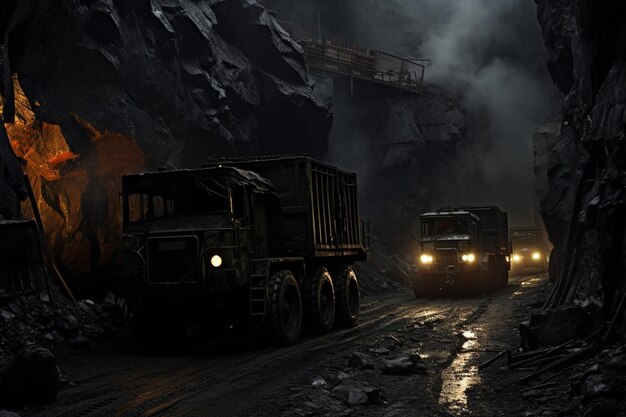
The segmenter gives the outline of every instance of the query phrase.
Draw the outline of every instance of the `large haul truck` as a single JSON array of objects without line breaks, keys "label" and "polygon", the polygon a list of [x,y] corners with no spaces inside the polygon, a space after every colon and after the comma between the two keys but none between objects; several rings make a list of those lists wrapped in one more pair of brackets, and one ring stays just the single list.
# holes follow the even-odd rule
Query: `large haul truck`
[{"label": "large haul truck", "polygon": [[355,326],[358,320],[360,305],[359,283],[351,264],[367,259],[366,234],[358,213],[356,175],[314,160],[307,156],[296,155],[221,160],[199,169],[168,171],[123,176],[123,242],[126,254],[123,274],[129,300],[140,328],[176,317],[178,324],[192,323],[200,325],[259,326],[271,332],[280,343],[293,343],[299,335],[302,322],[314,332],[325,333],[335,325]]},{"label": "large haul truck", "polygon": [[424,213],[420,217],[420,252],[418,268],[414,277],[414,290],[416,297],[428,296],[447,293],[472,294],[495,290],[508,284],[508,273],[510,269],[511,246],[508,235],[508,216],[496,206],[460,206],[443,208],[435,212]]},{"label": "large haul truck", "polygon": [[544,272],[548,271],[548,265],[550,250],[548,249],[549,243],[543,228],[539,227],[515,227],[510,229],[510,233],[513,249],[513,253],[511,257],[512,271],[521,272],[537,271]]}]

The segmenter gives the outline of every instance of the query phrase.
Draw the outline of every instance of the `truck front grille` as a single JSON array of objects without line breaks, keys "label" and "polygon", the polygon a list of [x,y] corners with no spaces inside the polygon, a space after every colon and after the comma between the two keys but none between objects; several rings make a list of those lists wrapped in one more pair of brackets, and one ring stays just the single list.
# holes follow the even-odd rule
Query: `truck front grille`
[{"label": "truck front grille", "polygon": [[435,257],[435,263],[442,269],[452,265],[456,268],[458,268],[458,254],[457,250],[453,249],[437,249]]},{"label": "truck front grille", "polygon": [[193,282],[198,280],[199,276],[199,240],[197,236],[180,236],[149,238],[147,241],[147,261],[148,265],[147,276],[149,282],[154,283],[173,283],[178,282],[184,279],[184,282]]}]

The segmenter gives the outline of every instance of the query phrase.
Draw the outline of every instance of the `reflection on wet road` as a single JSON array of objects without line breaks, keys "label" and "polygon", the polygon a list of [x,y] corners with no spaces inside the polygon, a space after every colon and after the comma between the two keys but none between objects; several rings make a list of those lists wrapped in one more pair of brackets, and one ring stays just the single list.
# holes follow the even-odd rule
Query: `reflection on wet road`
[{"label": "reflection on wet road", "polygon": [[442,386],[439,398],[439,403],[447,408],[452,415],[460,415],[468,412],[467,390],[480,382],[480,377],[478,373],[478,367],[475,365],[470,365],[476,354],[476,350],[479,345],[476,335],[472,330],[467,330],[462,333],[465,340],[460,351],[451,364],[442,374]]}]

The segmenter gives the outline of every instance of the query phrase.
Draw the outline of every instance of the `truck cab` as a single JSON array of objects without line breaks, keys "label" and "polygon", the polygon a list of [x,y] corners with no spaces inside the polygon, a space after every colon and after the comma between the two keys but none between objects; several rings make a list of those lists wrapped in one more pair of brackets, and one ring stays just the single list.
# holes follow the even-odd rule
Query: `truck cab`
[{"label": "truck cab", "polygon": [[447,292],[470,293],[487,291],[506,284],[508,280],[509,259],[508,255],[509,245],[501,243],[507,240],[506,234],[502,235],[502,228],[506,226],[506,214],[493,207],[461,207],[459,208],[443,208],[437,211],[422,214],[419,219],[419,239],[420,251],[418,261],[418,268],[414,277],[414,289],[416,296],[422,296]]},{"label": "truck cab", "polygon": [[[250,277],[250,259],[268,258],[272,253],[272,235],[280,233],[270,216],[278,210],[278,198],[270,182],[252,173],[234,168],[223,167],[198,170],[187,170],[130,175],[123,178],[123,225],[122,242],[124,253],[124,273],[127,292],[138,301],[132,305],[141,313],[153,317],[161,311],[169,309],[177,315],[207,317],[213,314],[237,315],[237,311],[248,310],[245,305],[234,308],[231,298],[245,287]],[[229,312],[219,307],[229,305]]]}]

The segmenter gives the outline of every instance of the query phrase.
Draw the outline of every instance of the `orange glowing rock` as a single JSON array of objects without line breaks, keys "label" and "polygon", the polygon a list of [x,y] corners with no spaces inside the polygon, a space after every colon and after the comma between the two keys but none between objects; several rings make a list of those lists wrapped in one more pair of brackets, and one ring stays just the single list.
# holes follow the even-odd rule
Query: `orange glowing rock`
[{"label": "orange glowing rock", "polygon": [[74,153],[73,152],[68,150],[68,151],[63,152],[52,158],[47,161],[51,165],[56,165],[61,164],[68,161],[76,159],[80,156],[79,155]]},{"label": "orange glowing rock", "polygon": [[[15,123],[5,125],[12,147],[16,155],[24,161],[24,169],[30,178],[51,248],[61,263],[72,274],[88,274],[94,266],[103,267],[116,262],[119,236],[121,232],[119,189],[122,175],[143,170],[145,162],[144,153],[132,136],[97,129],[86,120],[77,115],[72,116],[92,144],[79,154],[73,151],[61,127],[38,119],[17,78],[14,78],[16,113]],[[25,217],[31,217],[29,206],[25,203],[23,210]]]}]

